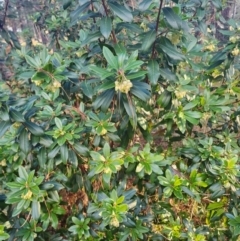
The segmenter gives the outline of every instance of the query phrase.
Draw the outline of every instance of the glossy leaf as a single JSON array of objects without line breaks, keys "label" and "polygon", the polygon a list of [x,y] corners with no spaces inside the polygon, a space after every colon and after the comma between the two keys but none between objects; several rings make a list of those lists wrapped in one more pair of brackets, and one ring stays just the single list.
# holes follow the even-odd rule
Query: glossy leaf
[{"label": "glossy leaf", "polygon": [[89,152],[89,149],[87,147],[77,143],[75,143],[73,147],[74,147],[74,148],[77,152],[78,154],[84,156],[88,156]]},{"label": "glossy leaf", "polygon": [[108,49],[109,48],[103,47],[103,54],[108,63],[110,67],[116,70],[118,69],[118,62],[116,56],[112,55],[114,54]]},{"label": "glossy leaf", "polygon": [[100,22],[100,30],[102,34],[106,39],[109,38],[110,35],[112,30],[112,23],[111,18],[107,17],[103,17]]},{"label": "glossy leaf", "polygon": [[153,60],[150,60],[148,64],[148,77],[150,81],[150,82],[152,85],[156,85],[158,81],[160,74],[159,67],[159,63],[158,65],[157,61]]},{"label": "glossy leaf", "polygon": [[4,135],[11,125],[11,122],[9,121],[1,121],[0,124],[0,138]]},{"label": "glossy leaf", "polygon": [[181,25],[182,21],[178,15],[174,12],[172,8],[168,7],[164,7],[162,10],[168,24],[174,29],[181,29]]},{"label": "glossy leaf", "polygon": [[96,73],[101,79],[102,80],[112,75],[114,74],[102,68],[100,68],[96,66],[90,66],[90,69]]},{"label": "glossy leaf", "polygon": [[150,30],[150,31],[144,34],[144,37],[142,41],[142,45],[141,49],[144,51],[147,51],[152,45],[156,39],[156,31],[154,30]]},{"label": "glossy leaf", "polygon": [[42,128],[38,125],[32,122],[28,121],[27,120],[24,124],[29,131],[34,135],[36,136],[40,136],[44,134],[44,132]]},{"label": "glossy leaf", "polygon": [[111,2],[111,3],[109,2],[108,4],[111,10],[120,18],[124,21],[129,22],[131,22],[133,20],[133,16],[132,13],[123,6],[119,4],[116,2]]},{"label": "glossy leaf", "polygon": [[91,3],[88,1],[82,5],[80,5],[70,14],[71,20],[72,23],[76,22],[79,17],[79,16],[82,12],[88,8]]},{"label": "glossy leaf", "polygon": [[164,53],[170,57],[175,60],[184,60],[185,58],[185,56],[179,52],[178,51],[175,47],[168,39],[164,38],[162,38],[160,43],[159,45],[161,49],[162,49]]},{"label": "glossy leaf", "polygon": [[28,154],[31,148],[30,142],[29,140],[29,136],[28,136],[29,134],[24,128],[19,136],[19,145],[21,150],[26,154]]},{"label": "glossy leaf", "polygon": [[96,109],[98,109],[100,106],[103,111],[106,111],[107,109],[110,105],[115,92],[115,90],[110,89],[105,91],[97,97],[97,98],[93,103],[93,107]]},{"label": "glossy leaf", "polygon": [[78,160],[76,155],[74,151],[73,150],[69,150],[69,160],[70,164],[72,164],[76,169],[78,165]]},{"label": "glossy leaf", "polygon": [[66,144],[65,144],[61,146],[60,147],[61,159],[64,164],[66,164],[68,160],[68,149]]},{"label": "glossy leaf", "polygon": [[38,220],[41,214],[40,204],[39,202],[34,200],[35,201],[32,201],[31,213],[32,217],[34,220]]},{"label": "glossy leaf", "polygon": [[10,117],[15,121],[18,122],[25,122],[25,119],[23,115],[18,111],[12,108],[11,108],[9,112]]},{"label": "glossy leaf", "polygon": [[139,5],[139,10],[142,11],[146,11],[148,9],[152,2],[152,0],[145,0],[141,1],[141,3]]}]

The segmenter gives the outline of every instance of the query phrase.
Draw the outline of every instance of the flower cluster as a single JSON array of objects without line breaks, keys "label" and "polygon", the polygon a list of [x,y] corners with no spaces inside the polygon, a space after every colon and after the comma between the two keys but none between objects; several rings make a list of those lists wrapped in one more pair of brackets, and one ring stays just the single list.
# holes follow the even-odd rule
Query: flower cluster
[{"label": "flower cluster", "polygon": [[237,47],[236,47],[232,50],[231,54],[232,52],[233,56],[238,56],[240,51],[239,52],[239,48]]},{"label": "flower cluster", "polygon": [[239,40],[239,36],[232,36],[229,38],[230,42],[235,43]]},{"label": "flower cluster", "polygon": [[25,195],[23,193],[21,197],[25,200],[27,200],[31,199],[33,193],[29,190],[28,191]]},{"label": "flower cluster", "polygon": [[112,217],[110,223],[111,225],[115,227],[119,227],[119,221],[116,216],[115,212],[113,210],[111,217]]},{"label": "flower cluster", "polygon": [[50,84],[47,89],[52,92],[54,92],[58,90],[61,86],[61,83],[59,81],[55,80],[54,80],[51,86]]},{"label": "flower cluster", "polygon": [[126,79],[123,81],[115,81],[115,91],[119,91],[123,93],[126,93],[127,94],[130,90],[133,85],[132,84],[130,80]]},{"label": "flower cluster", "polygon": [[185,97],[187,93],[187,91],[178,89],[177,88],[174,92],[177,98],[177,99],[181,99]]},{"label": "flower cluster", "polygon": [[210,44],[204,47],[204,50],[215,51],[216,50],[216,46],[212,43],[213,44]]},{"label": "flower cluster", "polygon": [[36,86],[40,86],[42,84],[42,80],[34,80],[34,82]]}]

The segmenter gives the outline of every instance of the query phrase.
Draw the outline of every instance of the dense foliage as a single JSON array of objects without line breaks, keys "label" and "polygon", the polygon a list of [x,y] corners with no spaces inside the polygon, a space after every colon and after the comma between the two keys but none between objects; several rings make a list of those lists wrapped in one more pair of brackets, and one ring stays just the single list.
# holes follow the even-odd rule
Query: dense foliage
[{"label": "dense foliage", "polygon": [[[45,40],[36,38],[31,31],[21,31],[17,35],[8,28],[14,8],[6,8],[4,3],[14,7],[14,0],[2,2],[3,15],[0,20],[2,70],[7,69],[11,74],[2,73],[0,84],[0,182],[2,187],[0,191],[0,240],[50,240],[54,241],[75,240],[117,240],[122,241],[153,240],[238,240],[240,234],[239,133],[240,122],[239,95],[239,60],[240,26],[237,22],[222,15],[225,5],[218,0],[180,1],[158,1],[154,0],[130,1],[83,0],[79,1],[48,1],[46,5],[41,2],[42,11],[28,13],[32,22],[46,34]],[[219,20],[223,29],[219,29]]]}]

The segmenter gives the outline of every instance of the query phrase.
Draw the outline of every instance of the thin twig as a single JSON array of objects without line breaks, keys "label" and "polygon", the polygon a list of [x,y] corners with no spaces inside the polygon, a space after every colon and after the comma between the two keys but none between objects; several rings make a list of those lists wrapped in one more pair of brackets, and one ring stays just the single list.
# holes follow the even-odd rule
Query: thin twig
[{"label": "thin twig", "polygon": [[9,0],[5,0],[5,7],[3,16],[2,23],[0,23],[0,27],[2,30],[5,23],[7,12],[8,7],[9,3]]},{"label": "thin twig", "polygon": [[[107,7],[105,1],[106,0],[102,0],[103,7],[106,15],[108,18],[108,12]],[[111,32],[113,40],[114,43],[117,44],[117,40],[114,30],[111,31]]]},{"label": "thin twig", "polygon": [[[160,14],[162,9],[163,1],[164,0],[160,0],[160,4],[157,17],[156,29],[155,27],[156,34],[157,34],[159,26]],[[155,54],[155,51],[156,41],[155,39],[152,50],[152,54],[151,58],[153,59]]]},{"label": "thin twig", "polygon": [[[93,1],[91,0],[91,4],[92,12],[94,12],[94,10]],[[93,20],[93,22],[96,23],[96,19],[94,15]]]}]

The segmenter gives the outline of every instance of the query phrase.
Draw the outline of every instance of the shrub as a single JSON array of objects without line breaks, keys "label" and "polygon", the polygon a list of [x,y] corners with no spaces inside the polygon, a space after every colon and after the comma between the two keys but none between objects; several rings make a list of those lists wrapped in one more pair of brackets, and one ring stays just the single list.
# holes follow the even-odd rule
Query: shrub
[{"label": "shrub", "polygon": [[[9,80],[3,76],[0,85],[0,153],[1,213],[0,240],[130,240],[237,240],[240,233],[239,222],[239,116],[238,99],[240,91],[238,80],[239,72],[239,28],[235,20],[218,19],[224,6],[218,1],[165,1],[144,0],[140,2],[104,1],[85,0],[80,3],[73,1],[57,1],[45,6],[45,12],[30,15],[37,26],[41,25],[42,31],[48,32],[48,44],[32,39],[27,46],[21,46],[15,36],[7,29],[2,20],[2,45],[11,44],[13,49],[6,57],[6,66],[15,73]],[[217,28],[216,20],[224,22],[225,30]],[[215,23],[209,17],[213,10],[216,17]],[[216,38],[218,32],[225,36],[223,41]]]}]

